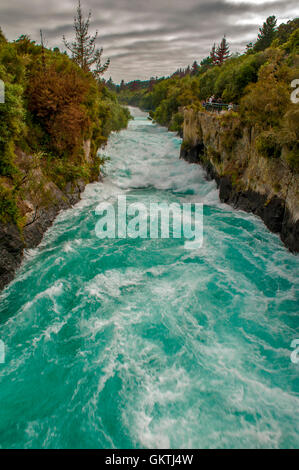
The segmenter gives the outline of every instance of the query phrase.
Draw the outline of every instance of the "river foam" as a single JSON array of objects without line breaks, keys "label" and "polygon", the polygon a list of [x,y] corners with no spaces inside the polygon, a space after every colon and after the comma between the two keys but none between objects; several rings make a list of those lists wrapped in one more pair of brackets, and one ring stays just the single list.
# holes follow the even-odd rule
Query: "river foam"
[{"label": "river foam", "polygon": [[[290,361],[290,342],[298,337],[299,259],[288,252],[277,236],[269,232],[258,218],[220,203],[215,182],[207,181],[202,167],[179,160],[180,138],[148,120],[146,114],[133,109],[134,119],[127,130],[111,136],[104,153],[110,156],[104,181],[88,185],[79,204],[59,215],[38,248],[29,251],[17,276],[1,295],[0,320],[0,337],[6,344],[6,364],[0,364],[0,446],[4,448],[208,448],[221,447],[276,448],[299,447],[299,424],[298,365]],[[204,243],[201,249],[185,250],[184,240],[117,239],[99,240],[94,232],[98,217],[96,207],[102,201],[116,203],[118,195],[125,195],[130,202],[200,202],[204,204]]]}]

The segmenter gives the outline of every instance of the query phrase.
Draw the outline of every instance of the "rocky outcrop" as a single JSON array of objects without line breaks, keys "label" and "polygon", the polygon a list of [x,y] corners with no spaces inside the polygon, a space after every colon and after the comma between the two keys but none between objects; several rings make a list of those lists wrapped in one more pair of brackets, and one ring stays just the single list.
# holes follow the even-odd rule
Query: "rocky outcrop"
[{"label": "rocky outcrop", "polygon": [[23,256],[24,243],[17,228],[14,224],[5,224],[0,222],[0,290],[13,279],[14,273],[17,268],[20,264]]},{"label": "rocky outcrop", "polygon": [[258,135],[256,129],[243,127],[235,113],[215,114],[187,109],[184,113],[184,124],[183,143],[181,149],[181,158],[193,163],[200,163],[206,170],[209,178],[215,179],[219,188],[221,201],[228,203],[235,207],[255,214],[260,217],[271,231],[279,234],[284,244],[293,252],[299,252],[299,175],[292,172],[285,162],[283,152],[280,158],[263,158],[256,150],[256,139]]},{"label": "rocky outcrop", "polygon": [[[0,221],[0,291],[14,278],[15,272],[21,264],[23,257],[24,249],[33,248],[37,246],[41,241],[45,232],[49,228],[60,211],[69,208],[80,200],[80,196],[84,189],[87,182],[80,179],[66,184],[64,188],[60,189],[53,181],[51,181],[41,166],[34,166],[32,159],[34,158],[18,149],[16,151],[16,161],[20,170],[24,175],[24,182],[22,188],[22,199],[19,204],[19,208],[24,222],[21,228],[13,223],[5,223]],[[88,153],[86,160],[90,160],[89,149],[90,145],[86,143],[86,149]],[[30,178],[26,178],[29,172],[30,167]]]},{"label": "rocky outcrop", "polygon": [[80,194],[84,189],[85,185],[82,181],[78,181],[71,190],[70,188],[64,192],[60,191],[59,188],[55,187],[55,196],[51,202],[46,206],[42,207],[32,214],[32,209],[27,214],[29,220],[21,232],[16,225],[11,223],[7,224],[0,222],[0,291],[14,278],[15,272],[20,265],[23,258],[24,248],[35,248],[41,241],[45,232],[52,224],[57,215],[61,210],[69,208],[74,204],[80,200]]}]

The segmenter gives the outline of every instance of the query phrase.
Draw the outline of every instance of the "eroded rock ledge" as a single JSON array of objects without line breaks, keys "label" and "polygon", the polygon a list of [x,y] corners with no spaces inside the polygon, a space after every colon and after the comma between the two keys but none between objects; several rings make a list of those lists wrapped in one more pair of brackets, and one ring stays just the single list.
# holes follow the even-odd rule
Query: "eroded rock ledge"
[{"label": "eroded rock ledge", "polygon": [[24,249],[37,247],[42,239],[45,232],[52,224],[57,215],[61,210],[69,208],[74,204],[80,200],[80,194],[84,189],[85,185],[82,181],[78,181],[69,192],[62,193],[56,186],[53,201],[48,206],[41,208],[36,219],[27,225],[24,229],[22,233],[18,230],[17,226],[11,223],[7,224],[0,222],[0,290],[4,288],[14,278],[15,272],[20,265],[23,258]]},{"label": "eroded rock ledge", "polygon": [[[79,178],[71,183],[67,183],[62,191],[43,171],[42,167],[36,167],[31,174],[31,184],[33,179],[36,185],[35,190],[29,183],[24,185],[23,196],[20,209],[24,218],[24,226],[22,230],[13,223],[5,223],[0,221],[0,291],[13,280],[16,271],[19,267],[23,259],[24,249],[33,248],[39,245],[45,232],[49,228],[60,211],[69,208],[80,200],[80,196],[88,182],[92,182],[94,178],[89,181],[85,181]],[[29,161],[33,158],[18,149],[16,153],[19,168],[26,174],[25,168],[21,164]]]},{"label": "eroded rock ledge", "polygon": [[242,128],[237,117],[232,114],[220,115],[187,109],[184,113],[184,124],[183,143],[181,149],[181,158],[191,163],[199,163],[204,167],[209,178],[215,179],[219,188],[221,201],[230,204],[234,207],[253,213],[260,217],[272,232],[279,233],[282,241],[292,253],[299,252],[299,175],[292,172],[282,158],[265,158],[256,153],[255,142],[258,134],[255,129]]}]

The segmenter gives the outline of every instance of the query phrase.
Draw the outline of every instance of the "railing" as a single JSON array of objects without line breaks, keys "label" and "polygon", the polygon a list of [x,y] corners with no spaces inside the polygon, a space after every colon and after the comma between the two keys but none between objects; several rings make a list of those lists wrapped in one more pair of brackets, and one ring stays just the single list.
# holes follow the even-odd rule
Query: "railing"
[{"label": "railing", "polygon": [[220,112],[223,110],[228,110],[230,105],[230,109],[234,109],[234,105],[231,105],[223,103],[219,103],[215,102],[213,103],[205,102],[207,103],[203,103],[203,107],[208,111]]}]

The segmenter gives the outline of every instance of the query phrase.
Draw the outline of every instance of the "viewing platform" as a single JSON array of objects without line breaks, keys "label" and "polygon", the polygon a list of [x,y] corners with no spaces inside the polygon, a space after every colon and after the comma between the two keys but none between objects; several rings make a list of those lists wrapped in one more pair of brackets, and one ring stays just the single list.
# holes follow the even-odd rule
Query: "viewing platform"
[{"label": "viewing platform", "polygon": [[233,104],[229,104],[213,102],[212,103],[208,102],[204,102],[206,103],[203,103],[203,107],[204,107],[206,111],[219,113],[224,110],[225,111],[232,110],[236,111],[237,110],[237,106]]}]

